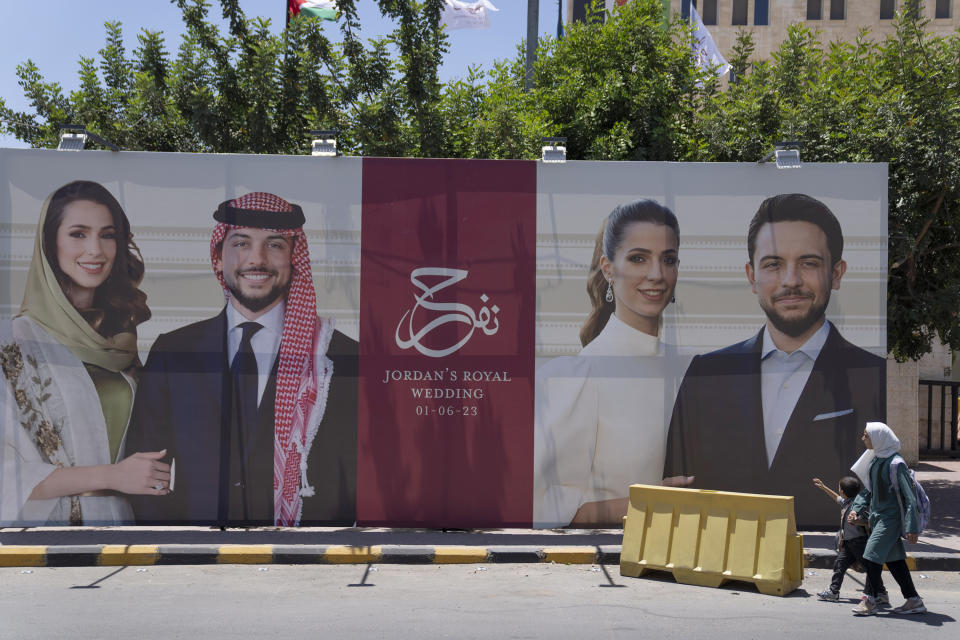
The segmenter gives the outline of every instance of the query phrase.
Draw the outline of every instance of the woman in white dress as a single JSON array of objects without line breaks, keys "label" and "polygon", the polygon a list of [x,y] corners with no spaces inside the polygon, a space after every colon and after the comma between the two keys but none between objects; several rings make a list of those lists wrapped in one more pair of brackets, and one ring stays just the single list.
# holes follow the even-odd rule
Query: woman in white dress
[{"label": "woman in white dress", "polygon": [[538,370],[535,406],[534,527],[619,525],[626,512],[628,487],[634,483],[660,484],[668,416],[684,364],[661,339],[663,309],[673,300],[678,274],[679,224],[672,211],[652,200],[641,200],[616,207],[608,217],[598,237],[587,288],[593,309],[579,333],[583,348],[578,356],[553,359]]},{"label": "woman in white dress", "polygon": [[133,522],[132,511],[123,494],[166,494],[170,478],[169,466],[159,460],[165,452],[139,453],[123,458],[123,442],[132,406],[137,359],[136,326],[150,317],[145,294],[138,288],[145,269],[121,206],[108,190],[96,182],[76,181],[57,189],[44,203],[20,314],[11,321],[0,323],[0,360],[3,375],[0,396],[0,526],[117,524]]}]

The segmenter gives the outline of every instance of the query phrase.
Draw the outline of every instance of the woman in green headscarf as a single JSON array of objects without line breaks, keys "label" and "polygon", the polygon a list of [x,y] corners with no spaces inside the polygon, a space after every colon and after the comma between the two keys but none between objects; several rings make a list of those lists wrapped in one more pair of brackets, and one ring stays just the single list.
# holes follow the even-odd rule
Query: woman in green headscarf
[{"label": "woman in green headscarf", "polygon": [[123,443],[133,400],[137,365],[136,326],[150,317],[145,294],[137,288],[145,270],[122,208],[110,192],[97,182],[75,181],[56,190],[44,203],[20,314],[10,322],[0,323],[0,359],[4,380],[0,397],[0,433],[4,445],[0,461],[0,526],[115,524],[132,522],[132,511],[123,494],[166,494],[170,479],[169,466],[159,461],[165,452],[134,453],[124,458]]}]

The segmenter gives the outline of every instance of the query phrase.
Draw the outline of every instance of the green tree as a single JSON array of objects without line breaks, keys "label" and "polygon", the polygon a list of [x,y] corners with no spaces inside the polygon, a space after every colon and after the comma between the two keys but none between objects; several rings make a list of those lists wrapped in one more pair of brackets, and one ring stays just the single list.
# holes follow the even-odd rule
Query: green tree
[{"label": "green tree", "polygon": [[694,63],[691,29],[678,18],[665,29],[663,25],[663,6],[659,0],[637,0],[621,7],[603,20],[589,18],[602,10],[599,3],[594,2],[585,21],[570,25],[563,39],[546,38],[541,40],[534,72],[535,87],[531,96],[554,129],[568,138],[567,152],[570,159],[636,160],[674,160],[685,147],[703,99],[717,89],[711,74],[698,70]]},{"label": "green tree", "polygon": [[537,158],[540,154],[542,136],[566,136],[568,159],[636,160],[671,160],[686,152],[702,101],[718,89],[715,77],[695,67],[690,27],[678,19],[664,28],[662,3],[658,0],[634,0],[601,19],[603,3],[593,2],[586,21],[568,25],[564,39],[544,37],[539,40],[533,90],[524,92],[524,43],[519,44],[514,58],[497,62],[489,73],[473,68],[466,78],[446,84],[442,102],[448,143],[445,154],[452,157]]},{"label": "green tree", "polygon": [[440,105],[444,130],[447,134],[445,156],[459,158],[530,159],[539,158],[543,137],[555,135],[558,130],[534,96],[524,91],[524,68],[523,55],[519,54],[514,59],[496,62],[490,72],[471,67],[465,79],[457,79],[445,84]]},{"label": "green tree", "polygon": [[235,0],[219,0],[227,28],[225,34],[209,20],[210,4],[205,0],[171,0],[181,11],[186,30],[175,56],[168,54],[162,34],[146,30],[138,35],[138,47],[128,55],[120,23],[106,23],[106,42],[97,59],[80,59],[80,87],[66,96],[58,83],[46,81],[34,63],[29,60],[17,67],[19,82],[30,101],[31,111],[17,113],[0,101],[0,112],[6,131],[36,147],[55,147],[61,124],[76,122],[129,150],[270,153],[306,153],[308,129],[337,129],[343,132],[338,141],[345,152],[372,155],[440,155],[445,147],[438,106],[443,96],[438,74],[447,39],[438,21],[443,0],[377,0],[382,13],[395,21],[396,27],[390,35],[365,43],[360,40],[355,0],[340,0],[336,42],[324,31],[331,24],[305,17],[292,20],[287,28],[272,34],[270,20],[246,17]]}]

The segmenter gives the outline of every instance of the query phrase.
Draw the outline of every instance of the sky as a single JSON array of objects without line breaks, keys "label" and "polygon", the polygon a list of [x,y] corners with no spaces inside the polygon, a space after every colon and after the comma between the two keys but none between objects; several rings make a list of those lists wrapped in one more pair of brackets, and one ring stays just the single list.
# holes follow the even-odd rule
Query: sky
[{"label": "sky", "polygon": [[[48,0],[29,2],[25,0],[0,0],[3,11],[0,21],[0,95],[10,108],[25,111],[29,105],[17,83],[16,66],[29,59],[34,62],[47,82],[58,82],[66,95],[78,85],[79,56],[95,57],[105,43],[104,21],[121,21],[124,31],[124,43],[128,53],[137,47],[136,35],[144,28],[164,33],[169,54],[175,55],[183,29],[180,10],[168,0]],[[470,64],[490,68],[495,60],[512,57],[526,34],[527,0],[490,0],[500,11],[490,13],[491,28],[484,30],[457,30],[449,32],[449,49],[440,72],[442,81],[465,76]],[[369,37],[382,35],[392,30],[393,22],[381,17],[374,0],[357,0],[362,36]],[[286,0],[240,0],[240,6],[248,17],[260,16],[271,19],[277,29],[284,23]],[[539,30],[541,34],[556,35],[558,0],[540,0]],[[13,137],[0,134],[0,147],[27,147]],[[220,6],[218,0],[211,0],[211,17],[220,18]],[[335,27],[327,31],[332,35],[338,32]]]}]

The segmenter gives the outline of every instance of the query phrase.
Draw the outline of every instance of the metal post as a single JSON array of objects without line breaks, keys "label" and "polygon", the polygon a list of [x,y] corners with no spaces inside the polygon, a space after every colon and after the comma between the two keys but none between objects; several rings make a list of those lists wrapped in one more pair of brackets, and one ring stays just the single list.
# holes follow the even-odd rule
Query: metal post
[{"label": "metal post", "polygon": [[960,441],[960,434],[953,432],[953,428],[957,425],[957,384],[955,383],[950,385],[950,433],[954,436],[950,438],[950,451],[957,451],[957,442]]},{"label": "metal post", "polygon": [[533,66],[536,56],[536,52],[538,40],[539,8],[539,0],[528,0],[527,25],[527,40],[525,74],[525,90],[528,91],[533,88]]},{"label": "metal post", "polygon": [[945,427],[946,417],[945,413],[946,405],[944,392],[948,390],[947,386],[945,385],[940,388],[939,398],[940,402],[940,448],[944,450],[946,449],[946,436]]},{"label": "metal post", "polygon": [[558,0],[558,10],[557,33],[557,38],[558,40],[562,39],[564,34],[563,29],[563,20],[562,16],[563,10],[563,5],[562,0]]}]

